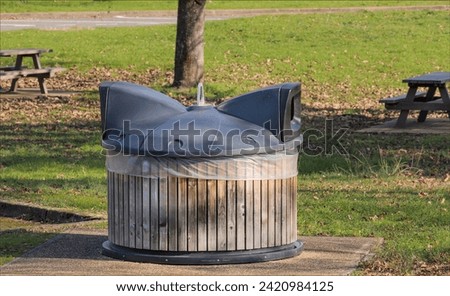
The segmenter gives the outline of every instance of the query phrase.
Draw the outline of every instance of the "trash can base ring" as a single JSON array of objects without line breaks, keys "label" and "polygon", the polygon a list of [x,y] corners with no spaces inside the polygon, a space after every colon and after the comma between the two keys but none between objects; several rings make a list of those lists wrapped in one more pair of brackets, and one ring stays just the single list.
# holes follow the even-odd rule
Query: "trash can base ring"
[{"label": "trash can base ring", "polygon": [[274,247],[250,250],[230,251],[214,251],[184,252],[158,251],[135,249],[119,246],[114,244],[109,241],[105,241],[102,246],[102,254],[106,256],[121,260],[137,262],[146,262],[164,264],[187,265],[203,265],[226,264],[232,264],[262,262],[283,259],[296,256],[300,254],[304,246],[302,241],[298,240],[293,243],[286,245]]}]

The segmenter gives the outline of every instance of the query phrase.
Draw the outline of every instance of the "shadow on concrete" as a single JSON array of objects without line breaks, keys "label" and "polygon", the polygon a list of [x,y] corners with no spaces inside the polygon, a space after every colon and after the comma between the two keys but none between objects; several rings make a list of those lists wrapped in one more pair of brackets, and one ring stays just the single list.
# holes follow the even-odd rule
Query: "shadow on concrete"
[{"label": "shadow on concrete", "polygon": [[101,253],[102,249],[101,247],[103,242],[107,240],[107,235],[95,234],[82,234],[62,233],[24,254],[22,257],[27,258],[73,259],[108,260],[108,257],[102,256]]},{"label": "shadow on concrete", "polygon": [[5,217],[51,224],[57,224],[78,222],[95,220],[99,220],[101,218],[95,217],[85,216],[73,213],[66,212],[42,208],[36,207],[29,205],[13,203],[9,203],[4,201],[0,201],[0,216]]}]

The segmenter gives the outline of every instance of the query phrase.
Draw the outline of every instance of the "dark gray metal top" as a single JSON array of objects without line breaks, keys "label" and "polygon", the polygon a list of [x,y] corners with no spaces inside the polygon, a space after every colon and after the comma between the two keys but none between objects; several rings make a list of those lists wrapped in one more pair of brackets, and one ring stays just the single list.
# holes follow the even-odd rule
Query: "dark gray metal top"
[{"label": "dark gray metal top", "polygon": [[431,85],[440,84],[444,84],[449,81],[450,81],[450,72],[432,72],[434,73],[424,74],[419,76],[408,78],[403,80],[404,83],[412,84]]},{"label": "dark gray metal top", "polygon": [[272,86],[239,96],[229,100],[216,107],[210,106],[193,106],[186,108],[179,102],[153,89],[125,82],[105,82],[100,85],[102,129],[103,130],[102,143],[104,148],[128,154],[177,157],[203,157],[244,155],[274,152],[292,148],[299,145],[301,123],[300,118],[300,83],[288,83]]}]

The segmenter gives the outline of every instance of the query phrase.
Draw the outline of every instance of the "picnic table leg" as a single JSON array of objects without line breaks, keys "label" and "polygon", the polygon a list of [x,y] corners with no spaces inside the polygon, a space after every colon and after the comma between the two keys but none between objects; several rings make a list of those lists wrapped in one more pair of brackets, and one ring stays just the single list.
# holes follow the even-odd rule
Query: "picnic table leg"
[{"label": "picnic table leg", "polygon": [[[17,69],[18,70],[22,68],[22,64],[23,58],[22,56],[17,56],[15,64],[15,69]],[[16,91],[17,89],[17,84],[18,78],[16,78],[12,80],[10,88],[10,91]]]},{"label": "picnic table leg", "polygon": [[[441,85],[440,87],[439,85],[439,89],[443,102],[449,106],[450,106],[450,99],[448,91],[445,85]],[[447,112],[450,120],[450,110],[447,110]]]},{"label": "picnic table leg", "polygon": [[[396,122],[395,126],[400,127],[401,127],[405,126],[409,112],[409,109],[404,109],[406,110],[401,110],[399,117]],[[410,102],[412,103],[414,100],[414,98],[418,88],[417,86],[410,86],[410,87],[406,96],[406,97],[405,101]]]},{"label": "picnic table leg", "polygon": [[32,56],[33,62],[35,69],[41,69],[41,64],[39,59],[39,55],[37,54],[38,55],[34,55]]},{"label": "picnic table leg", "polygon": [[418,119],[418,122],[424,122],[426,119],[428,112],[428,110],[424,110],[420,111]]},{"label": "picnic table leg", "polygon": [[402,127],[405,126],[409,112],[409,110],[401,110],[400,114],[395,125],[398,127]]},{"label": "picnic table leg", "polygon": [[[42,94],[48,94],[48,92],[47,87],[46,87],[44,78],[38,77],[38,79],[40,90]],[[34,67],[37,69],[41,69],[41,65],[39,57],[39,55],[34,55],[32,56]]]},{"label": "picnic table leg", "polygon": [[[429,87],[429,88],[426,95],[425,100],[427,102],[432,100],[435,94],[437,87],[435,86],[431,86],[433,87]],[[419,112],[418,122],[424,122],[426,119],[428,112],[428,110],[423,110]]]},{"label": "picnic table leg", "polygon": [[42,94],[48,94],[48,92],[47,88],[45,84],[44,78],[39,77],[38,80],[41,93]]}]

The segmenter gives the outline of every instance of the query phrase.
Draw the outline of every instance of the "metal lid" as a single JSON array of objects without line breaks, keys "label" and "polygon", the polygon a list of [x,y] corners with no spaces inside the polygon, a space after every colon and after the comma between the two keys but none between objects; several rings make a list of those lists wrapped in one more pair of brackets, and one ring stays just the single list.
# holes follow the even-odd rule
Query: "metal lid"
[{"label": "metal lid", "polygon": [[299,119],[300,93],[300,85],[291,83],[272,87],[240,96],[226,102],[217,107],[209,106],[193,106],[186,108],[175,100],[152,89],[124,82],[105,82],[100,85],[103,136],[101,145],[106,149],[134,155],[146,155],[174,157],[199,157],[232,156],[266,153],[273,153],[300,144],[300,123]]}]

